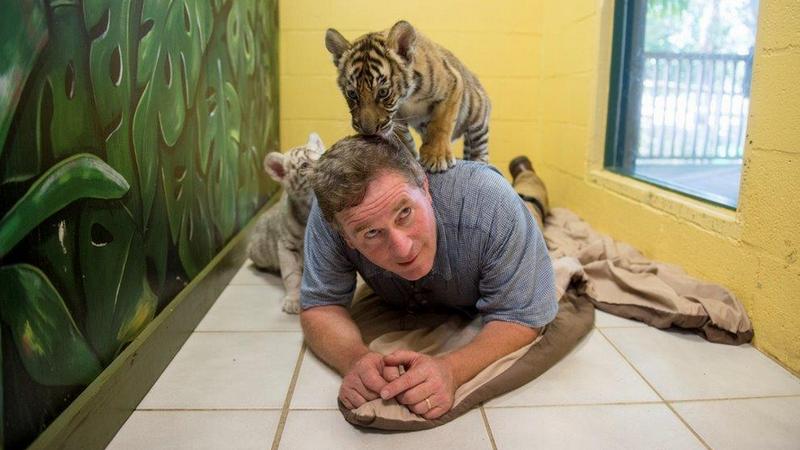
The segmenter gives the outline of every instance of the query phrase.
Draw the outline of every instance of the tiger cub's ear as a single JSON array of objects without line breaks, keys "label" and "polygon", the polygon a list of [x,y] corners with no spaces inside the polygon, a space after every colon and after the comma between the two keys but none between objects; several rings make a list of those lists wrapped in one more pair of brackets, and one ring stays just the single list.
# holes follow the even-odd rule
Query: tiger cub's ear
[{"label": "tiger cub's ear", "polygon": [[264,159],[264,168],[267,174],[274,180],[280,182],[286,177],[286,170],[284,166],[284,154],[277,152],[269,152]]},{"label": "tiger cub's ear", "polygon": [[344,52],[350,48],[350,43],[335,29],[330,28],[326,31],[325,44],[327,49],[333,56],[334,65],[338,66],[338,62]]},{"label": "tiger cub's ear", "polygon": [[400,56],[407,62],[411,62],[413,58],[416,44],[416,32],[412,25],[406,21],[399,21],[393,26],[389,32],[387,42],[388,47]]},{"label": "tiger cub's ear", "polygon": [[325,150],[325,148],[320,136],[315,132],[310,133],[308,141],[306,145],[310,148],[314,149],[318,154],[322,154]]}]

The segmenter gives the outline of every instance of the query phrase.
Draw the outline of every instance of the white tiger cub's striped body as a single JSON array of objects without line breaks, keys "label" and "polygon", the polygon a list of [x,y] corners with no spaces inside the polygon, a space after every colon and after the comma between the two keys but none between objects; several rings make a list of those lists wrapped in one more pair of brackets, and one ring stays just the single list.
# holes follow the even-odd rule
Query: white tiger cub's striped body
[{"label": "white tiger cub's striped body", "polygon": [[300,285],[302,280],[304,235],[313,192],[311,188],[309,177],[314,163],[324,151],[322,141],[316,133],[311,133],[307,144],[292,149],[284,153],[272,152],[265,157],[264,166],[266,172],[283,186],[283,192],[279,201],[259,219],[248,247],[248,255],[258,268],[273,272],[280,272],[286,292],[282,307],[285,312],[295,314],[300,312]]},{"label": "white tiger cub's striped body", "polygon": [[464,136],[464,159],[488,162],[488,137],[491,102],[476,76],[470,71],[449,51],[418,32],[406,21],[399,21],[389,30],[369,33],[350,42],[334,29],[328,29],[325,43],[338,70],[337,82],[348,104],[354,129],[361,134],[388,136],[396,132],[413,152],[414,142],[406,127],[396,130],[398,123],[410,126],[419,132],[423,141],[419,151],[420,163],[431,172],[445,171],[454,164],[451,140]]}]

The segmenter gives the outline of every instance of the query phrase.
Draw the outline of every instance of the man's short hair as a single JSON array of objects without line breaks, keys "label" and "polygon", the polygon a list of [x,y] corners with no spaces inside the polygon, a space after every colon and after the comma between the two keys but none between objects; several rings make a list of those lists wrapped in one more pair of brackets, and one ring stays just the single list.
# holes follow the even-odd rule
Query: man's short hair
[{"label": "man's short hair", "polygon": [[405,177],[408,183],[422,189],[425,182],[425,174],[424,170],[409,150],[404,147],[379,136],[365,136],[357,135],[341,139],[328,149],[316,163],[311,183],[324,219],[338,230],[339,225],[335,218],[335,214],[360,204],[365,197],[368,185],[381,174],[387,172],[397,173]]}]

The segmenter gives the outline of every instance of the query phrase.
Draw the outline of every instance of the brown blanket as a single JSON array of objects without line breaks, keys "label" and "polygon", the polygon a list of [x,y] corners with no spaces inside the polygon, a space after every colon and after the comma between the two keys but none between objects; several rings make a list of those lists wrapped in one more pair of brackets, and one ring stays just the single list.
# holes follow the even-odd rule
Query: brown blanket
[{"label": "brown blanket", "polygon": [[546,219],[544,234],[561,288],[566,278],[583,284],[582,290],[598,309],[619,316],[642,321],[657,328],[679,327],[696,331],[712,342],[738,345],[750,341],[753,336],[752,326],[742,305],[725,287],[700,281],[690,277],[679,267],[649,260],[630,245],[618,242],[596,231],[569,210],[556,207]]}]

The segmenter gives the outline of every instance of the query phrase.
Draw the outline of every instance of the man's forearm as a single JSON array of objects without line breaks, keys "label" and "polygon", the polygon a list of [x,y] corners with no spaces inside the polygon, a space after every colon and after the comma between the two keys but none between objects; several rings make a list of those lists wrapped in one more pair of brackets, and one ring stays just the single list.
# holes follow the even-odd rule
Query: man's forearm
[{"label": "man's forearm", "polygon": [[300,315],[301,324],[305,335],[306,342],[316,355],[339,372],[343,376],[347,373],[352,365],[360,358],[369,352],[356,325],[345,308],[340,306],[321,306],[304,310]]},{"label": "man's forearm", "polygon": [[479,373],[479,372],[507,354],[511,353],[534,341],[539,336],[539,330],[514,323],[499,321],[491,321],[485,325],[479,334],[468,344],[461,348],[442,357],[452,370],[456,389]]}]

